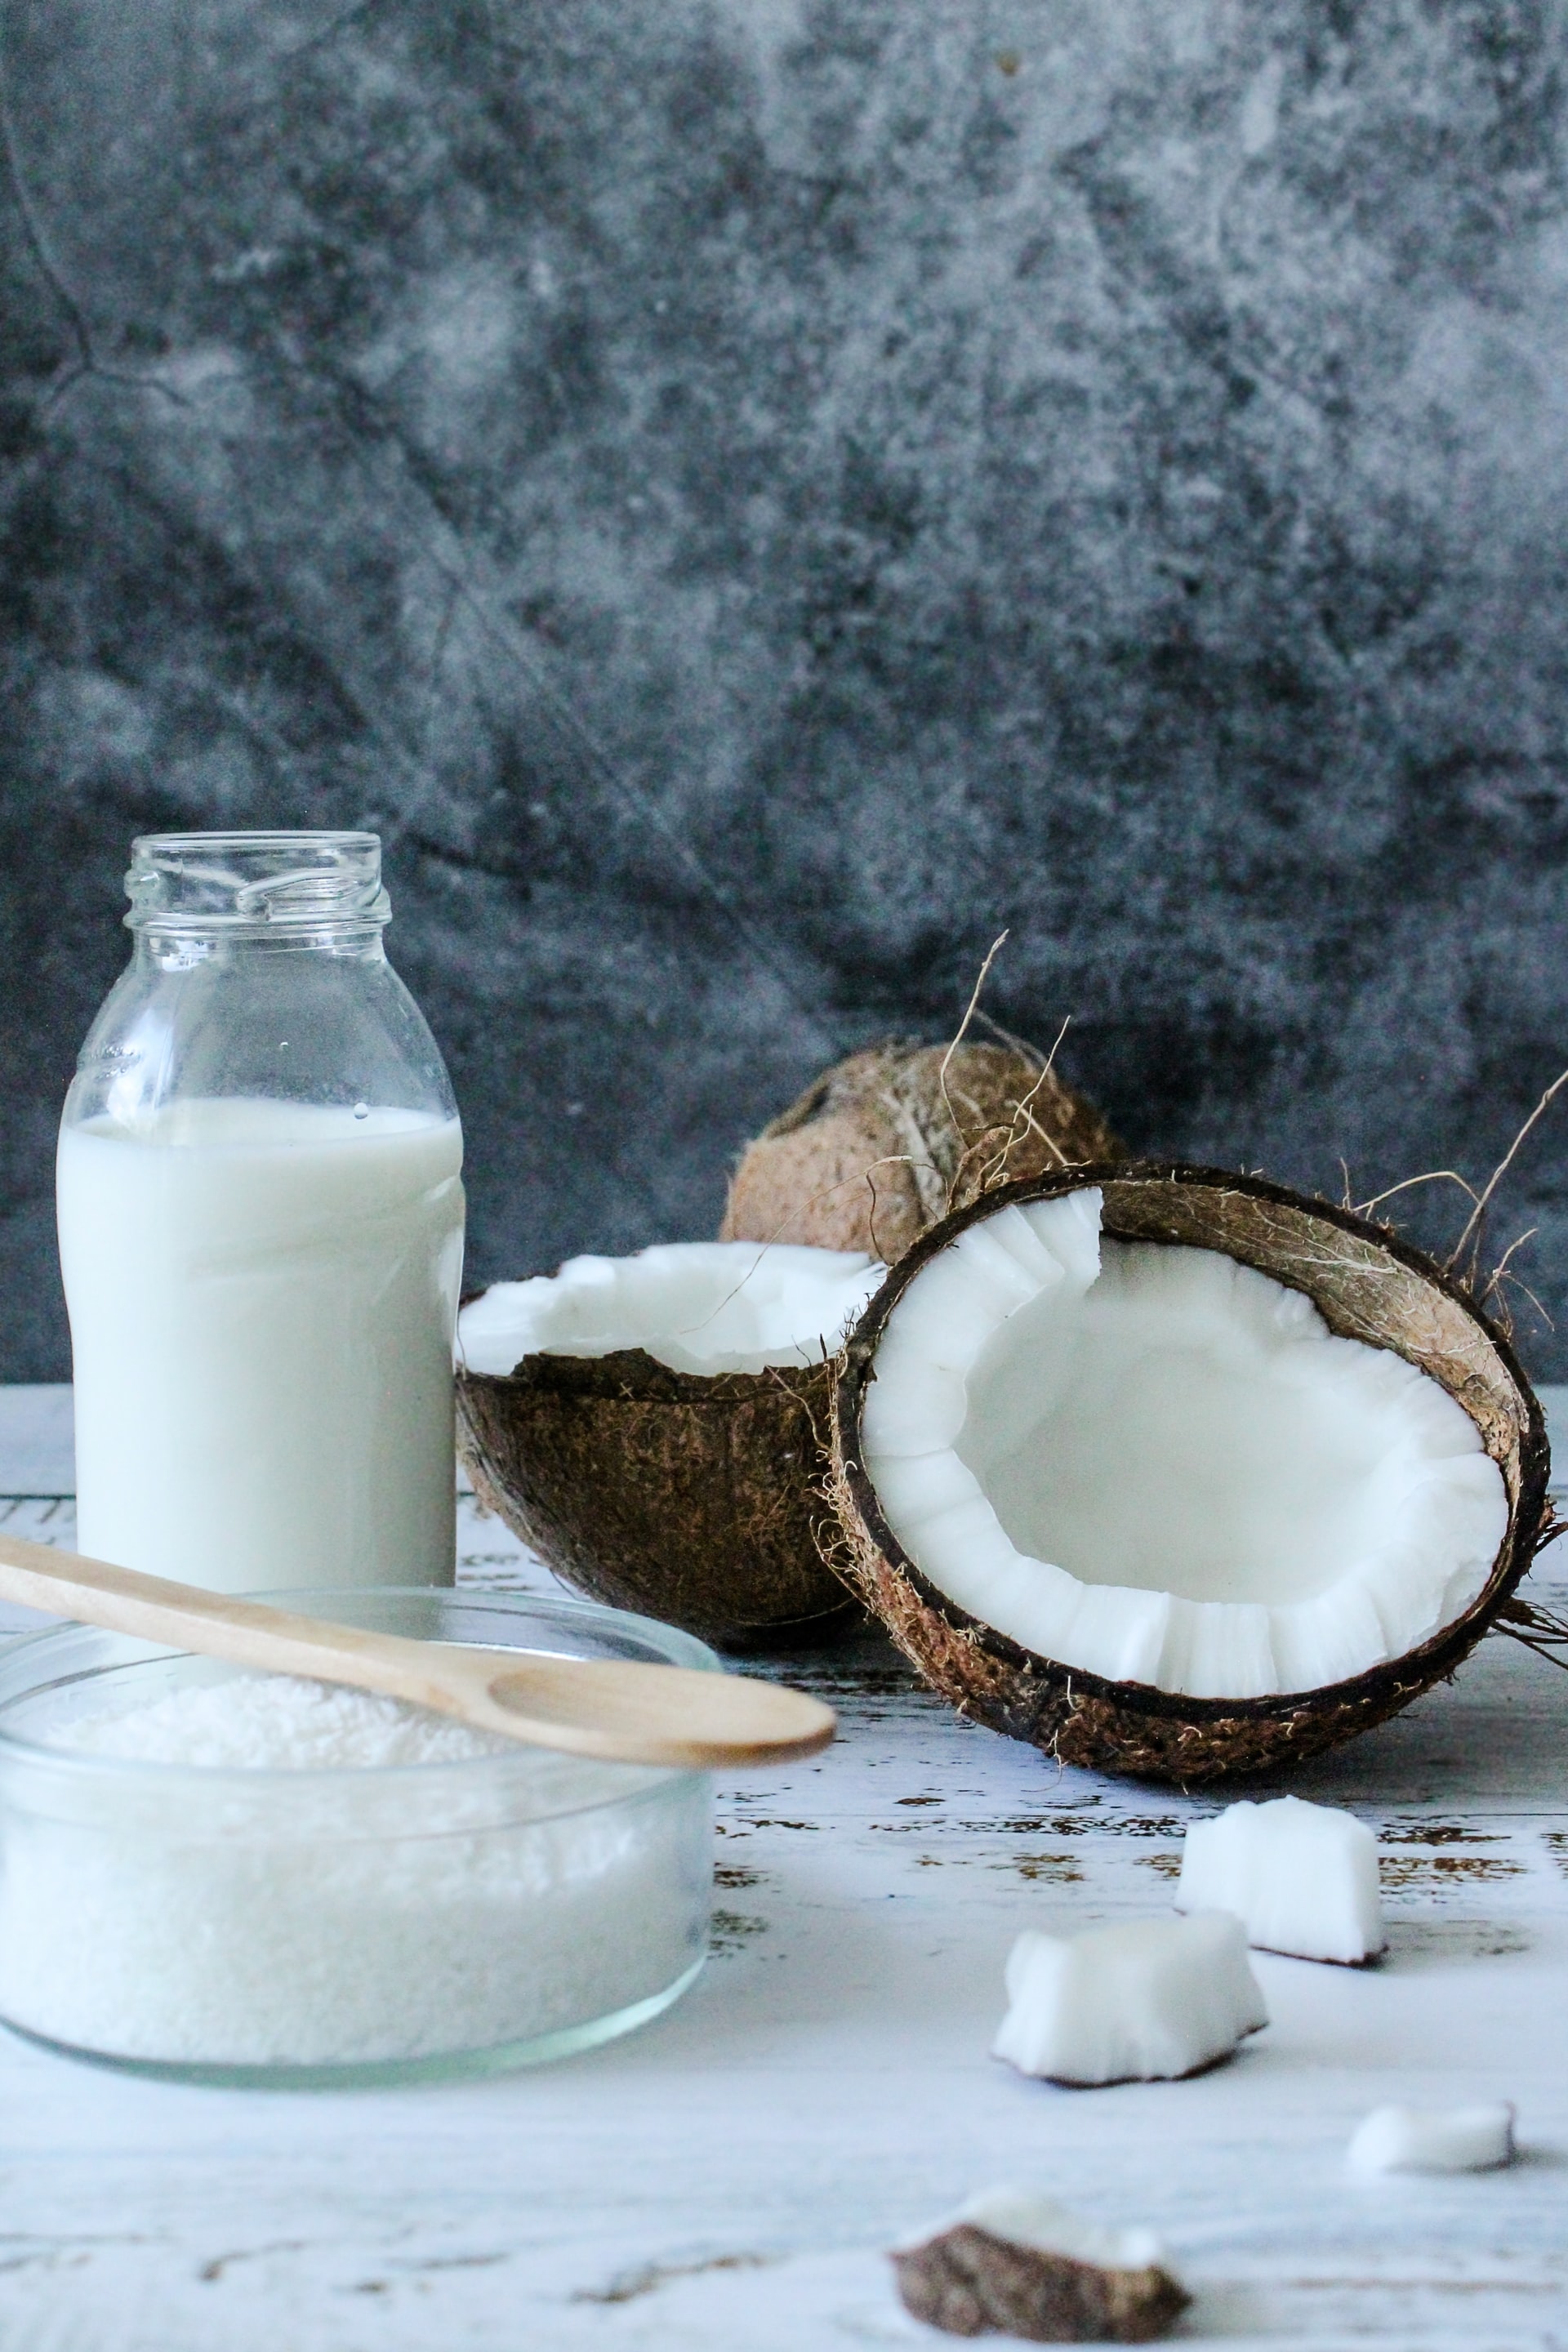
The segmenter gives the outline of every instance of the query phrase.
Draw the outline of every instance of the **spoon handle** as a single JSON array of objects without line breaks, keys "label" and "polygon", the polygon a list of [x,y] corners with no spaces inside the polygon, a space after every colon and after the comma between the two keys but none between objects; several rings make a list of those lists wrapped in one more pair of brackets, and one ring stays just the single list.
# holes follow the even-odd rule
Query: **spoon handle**
[{"label": "spoon handle", "polygon": [[[20,1538],[0,1534],[0,1597],[111,1631],[259,1669],[348,1682],[400,1696],[407,1666],[397,1655],[405,1648],[422,1650],[426,1645],[322,1621],[258,1602],[177,1582]],[[335,1657],[351,1670],[334,1676],[328,1662]]]},{"label": "spoon handle", "polygon": [[626,1661],[582,1660],[542,1652],[509,1653],[365,1631],[150,1575],[0,1534],[0,1597],[128,1635],[264,1671],[297,1675],[401,1697],[525,1743],[618,1761],[709,1768],[777,1761],[816,1751],[834,1736],[833,1712],[805,1695],[751,1679]]}]

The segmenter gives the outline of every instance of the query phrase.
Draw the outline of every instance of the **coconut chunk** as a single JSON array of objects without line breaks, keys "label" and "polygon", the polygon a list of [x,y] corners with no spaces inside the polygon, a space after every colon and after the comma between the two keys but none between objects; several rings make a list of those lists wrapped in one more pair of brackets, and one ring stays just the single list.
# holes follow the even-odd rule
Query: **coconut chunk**
[{"label": "coconut chunk", "polygon": [[1027,2075],[1083,2086],[1132,2080],[1173,2079],[1193,2074],[1230,2054],[1244,2037],[1268,2023],[1268,2011],[1247,1957],[1247,1936],[1238,1917],[1212,1910],[1176,1920],[1150,1920],[1098,1929],[1066,1939],[1027,1930],[1015,1943],[1005,1971],[1009,2008],[992,2051]]},{"label": "coconut chunk", "polygon": [[1447,2174],[1498,2168],[1513,2161],[1515,2109],[1510,2103],[1499,2102],[1436,2110],[1418,2110],[1395,2104],[1378,2108],[1366,2116],[1352,2138],[1346,2159],[1352,2169],[1366,2175],[1405,2171]]},{"label": "coconut chunk", "polygon": [[1365,1824],[1344,1811],[1288,1796],[1266,1802],[1239,1801],[1211,1819],[1193,1822],[1186,1831],[1175,1908],[1184,1913],[1220,1909],[1242,1919],[1251,1946],[1314,1960],[1358,1964],[1381,1952],[1384,1946],[1375,1837]]},{"label": "coconut chunk", "polygon": [[994,2331],[1037,2342],[1086,2341],[1144,2342],[1164,2333],[1191,2300],[1167,2267],[1160,2241],[1148,2231],[1109,2231],[1087,2221],[1043,2194],[1007,2186],[969,2199],[950,2221],[922,2240],[892,2250],[900,2298],[914,2316],[946,2332],[970,2336]]},{"label": "coconut chunk", "polygon": [[1507,1488],[1469,1414],[1435,1381],[1390,1349],[1334,1335],[1307,1296],[1216,1250],[1100,1237],[1101,1190],[1087,1185],[969,1223],[906,1284],[887,1318],[861,1413],[862,1458],[893,1537],[932,1587],[1022,1648],[1110,1682],[1207,1699],[1254,1699],[1342,1685],[1419,1646],[1461,1617],[1484,1589],[1510,1523]]},{"label": "coconut chunk", "polygon": [[977,2192],[963,2202],[945,2227],[968,2223],[1012,2244],[1104,2269],[1138,2270],[1165,2263],[1165,2248],[1156,2233],[1145,2229],[1110,2230],[1089,2221],[1042,2192],[1026,2186],[1005,2184]]},{"label": "coconut chunk", "polygon": [[469,1371],[507,1375],[526,1355],[545,1354],[593,1357],[637,1347],[675,1370],[711,1375],[805,1366],[828,1358],[885,1276],[885,1267],[866,1255],[798,1245],[720,1243],[660,1244],[622,1260],[585,1255],[566,1262],[555,1276],[494,1285],[463,1309],[458,1319],[458,1350]]}]

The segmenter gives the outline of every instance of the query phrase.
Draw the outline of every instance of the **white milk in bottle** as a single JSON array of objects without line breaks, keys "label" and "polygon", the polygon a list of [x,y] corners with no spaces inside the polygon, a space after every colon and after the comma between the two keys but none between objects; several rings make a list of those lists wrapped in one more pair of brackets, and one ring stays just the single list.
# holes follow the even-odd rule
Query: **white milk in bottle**
[{"label": "white milk in bottle", "polygon": [[452,1346],[463,1247],[462,1136],[434,1041],[380,950],[385,904],[374,835],[161,836],[137,845],[132,881],[138,956],[89,1035],[62,1127],[58,1164],[59,1242],[75,1360],[79,1549],[132,1568],[228,1591],[450,1581],[454,1560]]}]

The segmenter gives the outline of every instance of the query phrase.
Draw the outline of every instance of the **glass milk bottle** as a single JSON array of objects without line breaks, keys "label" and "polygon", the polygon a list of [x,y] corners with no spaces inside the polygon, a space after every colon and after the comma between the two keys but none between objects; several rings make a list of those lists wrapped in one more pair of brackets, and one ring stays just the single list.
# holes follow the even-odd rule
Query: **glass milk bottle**
[{"label": "glass milk bottle", "polygon": [[373,834],[216,832],[139,838],[127,882],[135,952],[89,1034],[64,1109],[58,1165],[58,1225],[74,1356],[79,1544],[83,1553],[223,1591],[451,1582],[454,1571],[453,1338],[462,1251],[461,1130],[442,1059],[424,1019],[384,955],[381,932],[390,912]]}]

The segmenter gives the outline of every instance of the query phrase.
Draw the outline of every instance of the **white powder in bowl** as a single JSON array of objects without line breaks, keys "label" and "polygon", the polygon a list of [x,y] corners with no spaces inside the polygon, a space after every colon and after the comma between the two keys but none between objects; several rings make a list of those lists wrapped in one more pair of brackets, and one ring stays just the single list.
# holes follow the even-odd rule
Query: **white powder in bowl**
[{"label": "white powder in bowl", "polygon": [[177,1690],[162,1699],[99,1712],[59,1726],[54,1743],[79,1752],[213,1769],[372,1769],[465,1760],[490,1754],[517,1754],[515,1742],[378,1694],[286,1675],[247,1675]]},{"label": "white powder in bowl", "polygon": [[526,1748],[392,1700],[285,1677],[192,1680],[155,1699],[54,1721],[0,1758],[0,2017],[60,2043],[110,2055],[185,2066],[349,2066],[495,2052],[602,2021],[666,1991],[683,1979],[705,1948],[711,1870],[710,1789],[704,1776],[594,1764]]}]

